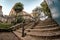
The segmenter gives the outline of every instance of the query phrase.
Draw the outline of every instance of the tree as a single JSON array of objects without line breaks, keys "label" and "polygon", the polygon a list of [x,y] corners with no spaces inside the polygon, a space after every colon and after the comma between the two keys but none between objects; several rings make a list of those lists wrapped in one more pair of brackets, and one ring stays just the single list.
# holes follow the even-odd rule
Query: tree
[{"label": "tree", "polygon": [[33,13],[32,13],[35,20],[39,20],[40,18],[41,11],[40,7],[36,7],[33,11]]},{"label": "tree", "polygon": [[47,1],[43,1],[41,4],[42,9],[41,7],[41,9],[48,17],[52,18],[51,12],[46,2]]},{"label": "tree", "polygon": [[21,14],[19,13],[22,12],[23,8],[24,10],[23,5],[21,2],[19,2],[15,4],[13,8],[16,13],[15,18],[16,18],[15,22],[16,20],[16,23],[20,23],[24,20],[22,16],[17,14]]},{"label": "tree", "polygon": [[13,8],[16,12],[17,13],[21,12],[23,9],[23,4],[20,2],[19,2],[15,4]]}]

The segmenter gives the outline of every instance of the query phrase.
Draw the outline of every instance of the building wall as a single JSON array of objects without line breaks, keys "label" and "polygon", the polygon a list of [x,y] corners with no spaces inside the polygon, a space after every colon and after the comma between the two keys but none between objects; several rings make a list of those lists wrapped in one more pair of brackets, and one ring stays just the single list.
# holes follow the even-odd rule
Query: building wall
[{"label": "building wall", "polygon": [[9,16],[15,16],[16,14],[16,13],[12,8],[9,14]]},{"label": "building wall", "polygon": [[60,25],[60,0],[45,0],[47,3],[51,11],[52,15],[52,16]]}]

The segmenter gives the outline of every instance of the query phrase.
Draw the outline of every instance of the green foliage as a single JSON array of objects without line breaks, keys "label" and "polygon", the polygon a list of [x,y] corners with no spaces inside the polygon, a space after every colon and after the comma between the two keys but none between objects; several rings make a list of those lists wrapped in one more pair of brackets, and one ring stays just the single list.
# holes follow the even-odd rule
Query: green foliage
[{"label": "green foliage", "polygon": [[42,6],[41,10],[48,16],[52,18],[51,12],[46,2],[47,1],[43,1],[41,4],[41,8]]},{"label": "green foliage", "polygon": [[14,25],[18,23],[16,21],[12,21],[12,22],[10,23]]},{"label": "green foliage", "polygon": [[24,21],[24,19],[21,15],[17,17],[17,23],[20,23]]},{"label": "green foliage", "polygon": [[12,24],[2,23],[0,23],[0,28],[8,28],[12,26]]},{"label": "green foliage", "polygon": [[11,22],[14,26],[15,24],[23,22],[24,20],[23,16],[19,15],[20,16],[16,16],[16,20]]},{"label": "green foliage", "polygon": [[23,4],[20,2],[19,2],[15,4],[13,8],[17,13],[18,13],[23,10]]}]

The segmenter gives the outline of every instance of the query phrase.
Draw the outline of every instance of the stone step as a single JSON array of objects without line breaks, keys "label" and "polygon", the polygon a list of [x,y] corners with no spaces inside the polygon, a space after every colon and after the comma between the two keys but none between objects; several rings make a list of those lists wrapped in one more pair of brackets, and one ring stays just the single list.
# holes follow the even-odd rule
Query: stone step
[{"label": "stone step", "polygon": [[55,23],[51,24],[53,23],[40,23],[36,25],[41,26],[50,25],[57,24]]},{"label": "stone step", "polygon": [[54,21],[42,21],[37,24],[40,26],[45,25],[43,26],[47,25],[58,24]]},{"label": "stone step", "polygon": [[32,23],[30,23],[26,25],[23,27],[27,27],[32,25]]},{"label": "stone step", "polygon": [[[45,21],[42,21],[42,22],[44,22],[44,23],[56,23],[56,21],[54,19],[46,19]],[[41,21],[40,21],[41,22]]]},{"label": "stone step", "polygon": [[22,34],[16,31],[13,31],[13,33],[21,39],[23,40]]},{"label": "stone step", "polygon": [[30,23],[25,26],[29,26],[33,23]]},{"label": "stone step", "polygon": [[[20,28],[15,31],[21,33],[22,33],[22,28]],[[28,31],[23,31],[26,33]]]},{"label": "stone step", "polygon": [[54,31],[60,30],[60,27],[53,27],[55,28],[51,28],[39,29],[26,29],[27,32],[43,32]]},{"label": "stone step", "polygon": [[24,27],[25,29],[30,28],[35,24],[33,23],[31,23],[25,26]]},{"label": "stone step", "polygon": [[16,31],[14,31],[12,32],[22,40],[36,40],[30,36],[26,35],[25,37],[22,37],[22,34]]},{"label": "stone step", "polygon": [[22,33],[22,29],[17,29],[16,32]]},{"label": "stone step", "polygon": [[27,35],[34,36],[38,36],[36,37],[43,36],[55,36],[60,35],[60,30],[58,31],[53,32],[55,31],[52,32],[28,32]]},{"label": "stone step", "polygon": [[33,27],[36,29],[43,28],[52,28],[58,26],[57,24],[52,24],[54,25],[49,25],[41,26],[37,26]]}]

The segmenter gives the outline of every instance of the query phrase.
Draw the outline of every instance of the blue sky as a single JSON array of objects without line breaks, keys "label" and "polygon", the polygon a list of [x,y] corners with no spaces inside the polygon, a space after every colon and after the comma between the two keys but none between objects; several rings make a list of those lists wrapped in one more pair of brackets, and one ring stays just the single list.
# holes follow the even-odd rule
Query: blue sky
[{"label": "blue sky", "polygon": [[1,4],[3,8],[2,9],[4,15],[8,15],[10,11],[14,5],[15,3],[20,2],[24,4],[24,11],[25,11],[29,13],[31,13],[31,12],[36,6],[40,6],[40,3],[44,0],[0,0],[0,6]]}]

